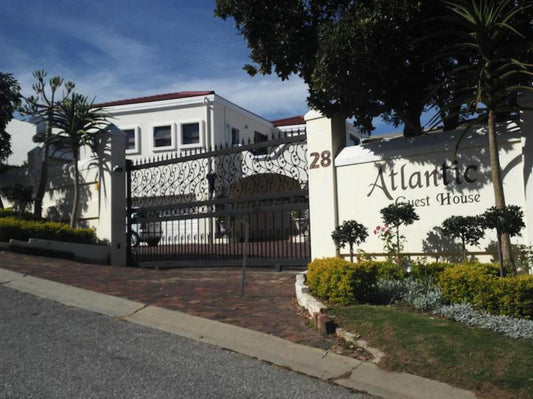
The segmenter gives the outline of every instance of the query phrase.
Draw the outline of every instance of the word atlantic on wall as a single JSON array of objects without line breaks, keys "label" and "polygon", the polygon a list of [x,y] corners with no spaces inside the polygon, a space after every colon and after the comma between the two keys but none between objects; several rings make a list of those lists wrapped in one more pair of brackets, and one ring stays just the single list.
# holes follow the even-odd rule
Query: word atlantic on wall
[{"label": "word atlantic on wall", "polygon": [[474,184],[477,180],[478,166],[474,164],[462,166],[456,161],[450,164],[445,161],[441,164],[435,166],[433,170],[408,172],[406,170],[407,164],[403,164],[398,171],[393,165],[387,173],[384,165],[379,165],[378,171],[375,180],[370,186],[370,190],[366,197],[370,197],[376,189],[381,190],[386,197],[390,200],[394,200],[395,203],[408,202],[417,207],[424,207],[433,205],[433,200],[439,205],[443,206],[480,202],[480,194],[476,192],[457,194],[453,194],[449,191],[441,192],[433,196],[428,195],[414,199],[408,199],[403,195],[397,195],[410,190],[437,188],[440,187],[445,188],[453,186],[470,185]]}]

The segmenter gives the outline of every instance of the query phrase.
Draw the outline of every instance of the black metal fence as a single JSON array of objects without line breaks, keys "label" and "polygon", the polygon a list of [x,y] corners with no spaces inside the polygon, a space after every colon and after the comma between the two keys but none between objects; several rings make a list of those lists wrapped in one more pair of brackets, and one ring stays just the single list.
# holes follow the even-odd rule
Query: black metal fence
[{"label": "black metal fence", "polygon": [[248,264],[258,266],[305,266],[310,258],[308,195],[308,172],[305,130],[298,130],[273,136],[267,141],[242,143],[238,146],[222,146],[211,151],[193,150],[175,157],[146,160],[135,164],[128,163],[128,237],[131,262],[144,266],[164,267],[206,265],[235,266],[240,264],[244,249],[244,225],[249,227]]}]

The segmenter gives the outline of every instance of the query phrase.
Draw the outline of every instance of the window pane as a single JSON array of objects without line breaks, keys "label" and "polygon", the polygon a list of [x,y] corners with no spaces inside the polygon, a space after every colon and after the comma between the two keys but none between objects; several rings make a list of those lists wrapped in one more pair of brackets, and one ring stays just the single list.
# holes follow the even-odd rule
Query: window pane
[{"label": "window pane", "polygon": [[171,126],[157,126],[159,127],[154,127],[154,147],[165,147],[170,146],[172,145],[171,132]]},{"label": "window pane", "polygon": [[122,131],[126,134],[126,150],[132,150],[136,149],[135,134],[135,130],[133,129],[127,129]]},{"label": "window pane", "polygon": [[232,126],[231,131],[231,143],[232,145],[236,145],[239,144],[240,140],[240,133],[239,129],[233,128]]},{"label": "window pane", "polygon": [[[261,133],[257,131],[254,131],[254,143],[260,143],[268,141],[268,136],[265,134]],[[268,152],[268,147],[261,147],[263,148],[259,148],[251,150],[251,152],[255,155],[266,155]]]},{"label": "window pane", "polygon": [[189,144],[199,144],[200,142],[200,134],[199,123],[190,123],[186,124],[182,124],[182,144],[186,145]]}]

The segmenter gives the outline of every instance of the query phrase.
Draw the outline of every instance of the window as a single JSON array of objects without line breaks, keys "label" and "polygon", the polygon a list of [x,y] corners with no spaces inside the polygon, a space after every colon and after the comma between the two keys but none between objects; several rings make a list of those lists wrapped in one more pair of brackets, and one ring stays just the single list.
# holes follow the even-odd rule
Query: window
[{"label": "window", "polygon": [[162,125],[160,126],[154,126],[153,131],[153,145],[154,149],[172,149],[173,145],[172,130],[172,125]]},{"label": "window", "polygon": [[140,142],[139,127],[125,127],[121,129],[126,135],[126,153],[131,154],[140,153]]},{"label": "window", "polygon": [[[268,136],[255,130],[254,135],[254,143],[260,143],[268,141]],[[256,149],[250,151],[255,155],[266,155],[268,152],[268,148],[267,146]]]},{"label": "window", "polygon": [[180,147],[199,147],[203,145],[202,130],[202,122],[188,122],[186,123],[181,123],[180,126],[179,139],[179,143]]},{"label": "window", "polygon": [[240,143],[240,133],[239,129],[232,127],[231,130],[231,144],[232,146],[241,144]]}]

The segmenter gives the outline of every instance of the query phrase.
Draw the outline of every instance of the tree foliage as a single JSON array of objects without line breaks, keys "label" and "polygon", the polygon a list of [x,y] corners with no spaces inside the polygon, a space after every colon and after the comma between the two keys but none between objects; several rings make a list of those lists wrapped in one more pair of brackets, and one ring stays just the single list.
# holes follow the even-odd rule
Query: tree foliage
[{"label": "tree foliage", "polygon": [[384,223],[391,225],[397,228],[402,225],[408,225],[412,224],[417,220],[419,220],[419,217],[416,212],[414,206],[409,203],[398,203],[396,204],[391,204],[386,207],[382,208],[380,211]]},{"label": "tree foliage", "polygon": [[502,236],[505,234],[512,237],[520,234],[521,229],[525,226],[523,219],[523,212],[519,206],[513,205],[508,205],[501,209],[495,206],[491,207],[485,211],[482,216],[483,220],[483,224],[486,228],[495,229],[497,233],[498,241],[500,272],[502,277],[504,273],[504,263],[506,260],[503,253],[502,242]]},{"label": "tree foliage", "polygon": [[[533,28],[531,17],[532,2],[521,0],[457,0],[445,2],[453,16],[449,18],[449,28],[445,33],[450,42],[439,55],[443,59],[463,60],[445,78],[443,84],[450,86],[455,98],[449,105],[466,113],[473,113],[477,116],[463,133],[463,137],[474,124],[485,123],[487,130],[491,175],[494,191],[496,208],[503,210],[506,206],[499,156],[499,149],[496,131],[496,122],[499,116],[507,116],[518,113],[516,97],[525,91],[532,90],[533,62]],[[509,238],[506,231],[503,237],[498,237],[503,247],[502,257],[506,261],[513,262]]]},{"label": "tree foliage", "polygon": [[37,123],[45,123],[46,127],[44,135],[41,139],[43,143],[41,158],[41,167],[40,174],[34,197],[34,215],[38,217],[42,217],[42,203],[48,180],[49,147],[52,136],[52,131],[54,124],[54,118],[55,112],[58,106],[65,102],[75,86],[73,82],[66,82],[58,75],[47,80],[47,73],[41,69],[32,73],[36,81],[32,86],[35,95],[33,95],[24,99],[24,103],[20,109],[21,113],[31,118],[32,122]]},{"label": "tree foliage", "polygon": [[393,226],[396,230],[395,234],[396,242],[395,246],[397,253],[395,254],[399,257],[402,246],[400,242],[406,238],[400,235],[400,226],[413,224],[416,221],[420,219],[413,205],[409,203],[393,203],[385,207],[380,210],[383,222],[387,225]]},{"label": "tree foliage", "polygon": [[20,87],[17,81],[12,74],[0,72],[0,164],[7,160],[7,159],[12,152],[11,150],[10,137],[9,133],[5,130],[10,120],[12,119],[13,113],[16,109],[20,100]]},{"label": "tree foliage", "polygon": [[380,115],[394,124],[405,123],[404,134],[410,136],[421,134],[420,116],[426,105],[439,100],[442,96],[437,90],[430,97],[428,88],[433,86],[442,75],[442,69],[447,67],[447,61],[432,66],[427,63],[428,56],[443,44],[439,40],[425,41],[419,39],[434,30],[439,22],[426,23],[431,19],[442,14],[444,9],[440,0],[417,2],[409,0],[371,0],[361,1],[339,0],[281,0],[265,2],[260,0],[217,0],[216,15],[224,19],[233,18],[237,29],[246,40],[250,49],[250,56],[255,65],[244,66],[248,73],[275,74],[282,79],[287,79],[293,74],[300,75],[309,86],[308,104],[329,116],[338,115],[355,118],[355,124],[366,130],[372,130],[372,118]]},{"label": "tree foliage", "polygon": [[471,245],[478,245],[480,239],[484,237],[483,222],[482,218],[475,216],[452,216],[442,221],[442,230],[444,234],[461,240],[462,248],[462,257],[464,261],[466,258],[466,244]]},{"label": "tree foliage", "polygon": [[350,252],[350,261],[353,262],[353,250],[354,244],[360,245],[361,243],[365,241],[368,236],[368,232],[367,228],[363,225],[354,220],[344,221],[342,225],[337,226],[331,235],[332,238],[338,248],[344,247],[347,244],[349,244]]},{"label": "tree foliage", "polygon": [[72,167],[74,174],[74,195],[70,223],[70,227],[76,228],[79,210],[79,183],[80,179],[78,167],[79,155],[80,148],[85,145],[94,148],[97,142],[97,135],[100,129],[104,128],[110,115],[99,107],[95,107],[94,102],[90,100],[85,96],[78,93],[73,93],[70,97],[58,105],[54,110],[53,125],[59,130],[49,139],[56,147],[67,149],[72,155]]}]

